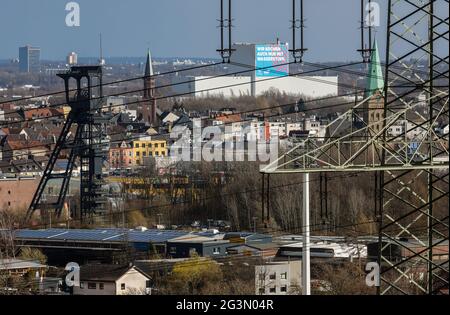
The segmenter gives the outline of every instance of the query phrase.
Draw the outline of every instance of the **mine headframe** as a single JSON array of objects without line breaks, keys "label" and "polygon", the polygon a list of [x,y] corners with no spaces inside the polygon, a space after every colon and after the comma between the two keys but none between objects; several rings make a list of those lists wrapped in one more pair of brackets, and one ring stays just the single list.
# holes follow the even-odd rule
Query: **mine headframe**
[{"label": "mine headframe", "polygon": [[[70,209],[72,217],[76,216],[83,220],[91,218],[95,214],[101,214],[104,210],[105,199],[103,191],[104,181],[102,167],[107,158],[107,153],[109,149],[106,132],[106,125],[110,119],[110,113],[103,113],[102,66],[74,66],[68,71],[57,75],[64,80],[66,101],[71,110],[67,116],[65,123],[58,138],[54,149],[50,157],[27,213],[29,219],[37,209],[43,217],[53,211],[55,216],[60,217],[68,191],[71,178],[75,169],[79,170],[80,180],[80,199],[79,208],[75,207]],[[63,164],[62,171],[54,168],[63,155],[67,162]],[[70,87],[75,80],[75,88]]]}]

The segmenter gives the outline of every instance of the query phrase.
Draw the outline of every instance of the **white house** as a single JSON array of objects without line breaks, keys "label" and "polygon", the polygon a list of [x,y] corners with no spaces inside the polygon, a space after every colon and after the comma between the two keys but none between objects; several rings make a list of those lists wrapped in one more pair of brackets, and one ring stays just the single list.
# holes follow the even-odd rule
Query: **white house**
[{"label": "white house", "polygon": [[138,295],[149,294],[151,293],[150,278],[140,270],[134,266],[107,265],[100,264],[96,265],[85,265],[80,268],[80,287],[75,286],[73,292],[74,295],[125,295],[129,294]]},{"label": "white house", "polygon": [[301,284],[301,260],[292,260],[290,261],[278,261],[268,262],[262,265],[255,266],[255,293],[258,295],[285,295],[299,291]]}]

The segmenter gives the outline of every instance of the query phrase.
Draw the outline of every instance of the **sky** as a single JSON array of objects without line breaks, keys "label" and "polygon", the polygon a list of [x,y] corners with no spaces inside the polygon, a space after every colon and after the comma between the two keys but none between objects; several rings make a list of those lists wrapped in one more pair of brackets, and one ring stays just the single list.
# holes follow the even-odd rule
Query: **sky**
[{"label": "sky", "polygon": [[[104,57],[143,57],[149,47],[154,57],[218,57],[216,50],[219,46],[219,29],[217,28],[219,15],[219,0],[76,0],[80,7],[80,27],[68,27],[65,22],[68,12],[64,9],[70,0],[1,0],[0,9],[0,59],[18,58],[18,47],[28,44],[41,47],[41,59],[50,60],[63,60],[69,52],[74,51],[81,57],[94,57],[99,55],[99,34],[102,32]],[[360,15],[359,0],[305,0],[305,45],[308,50],[304,60],[315,62],[360,60],[360,55],[356,52],[360,44],[359,25]],[[252,42],[259,43],[274,42],[278,36],[282,42],[291,42],[290,20],[292,15],[292,0],[233,0],[233,42]],[[385,27],[377,27],[377,35],[380,51],[384,50]],[[379,0],[381,11],[385,12],[386,0]],[[385,24],[385,17],[382,13],[381,24]]]}]

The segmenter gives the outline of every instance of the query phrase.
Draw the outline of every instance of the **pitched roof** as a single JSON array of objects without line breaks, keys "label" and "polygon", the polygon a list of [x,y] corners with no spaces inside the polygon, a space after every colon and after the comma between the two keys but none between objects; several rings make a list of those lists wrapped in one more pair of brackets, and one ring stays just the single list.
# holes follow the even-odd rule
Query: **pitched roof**
[{"label": "pitched roof", "polygon": [[0,259],[0,270],[4,270],[23,269],[32,269],[30,268],[36,269],[41,268],[45,268],[48,266],[39,263],[38,261],[34,261],[24,260],[18,259],[9,258],[5,259]]},{"label": "pitched roof", "polygon": [[185,114],[183,114],[173,125],[175,126],[180,125],[189,126],[187,127],[192,128],[192,120]]},{"label": "pitched roof", "polygon": [[153,68],[152,59],[150,50],[148,50],[146,62],[146,66],[144,75],[147,76],[152,76],[154,75]]},{"label": "pitched roof", "polygon": [[240,114],[233,114],[229,115],[226,115],[217,117],[216,120],[223,122],[223,123],[227,123],[240,122],[242,119]]},{"label": "pitched roof", "polygon": [[132,268],[132,266],[126,265],[120,265],[95,264],[91,265],[85,265],[80,267],[80,280],[97,281],[115,281],[122,277],[122,276]]},{"label": "pitched roof", "polygon": [[39,141],[27,141],[13,140],[7,139],[7,141],[8,145],[11,150],[27,150],[38,149],[42,150],[43,148],[47,148],[45,144]]}]

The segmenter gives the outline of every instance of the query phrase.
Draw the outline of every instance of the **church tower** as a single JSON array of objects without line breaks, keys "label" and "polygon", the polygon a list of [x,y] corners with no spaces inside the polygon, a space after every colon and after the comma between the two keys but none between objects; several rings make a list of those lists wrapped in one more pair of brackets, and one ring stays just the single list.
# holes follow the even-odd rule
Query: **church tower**
[{"label": "church tower", "polygon": [[369,125],[369,134],[374,135],[383,129],[384,109],[384,82],[378,49],[376,40],[373,45],[371,60],[369,67],[367,84],[365,89],[364,98],[370,97],[364,107],[364,120],[367,125]]},{"label": "church tower", "polygon": [[157,124],[156,100],[155,95],[155,81],[151,54],[149,49],[147,56],[145,69],[144,76],[144,104],[142,112],[143,120],[148,123],[152,126],[156,126]]}]

